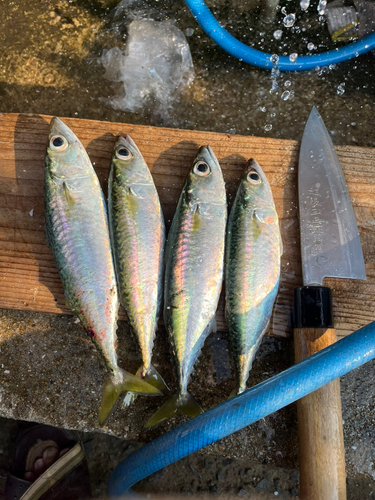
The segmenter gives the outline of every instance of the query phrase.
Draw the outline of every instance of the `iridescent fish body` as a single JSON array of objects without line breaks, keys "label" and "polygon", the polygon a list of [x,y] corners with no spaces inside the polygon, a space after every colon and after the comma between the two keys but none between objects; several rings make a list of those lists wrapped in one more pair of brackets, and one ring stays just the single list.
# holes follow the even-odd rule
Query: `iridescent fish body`
[{"label": "iridescent fish body", "polygon": [[226,320],[229,330],[229,337],[234,360],[237,386],[232,395],[242,393],[246,388],[246,382],[256,353],[269,324],[274,302],[277,295],[280,276],[280,260],[282,253],[282,244],[277,213],[269,183],[261,168],[254,159],[249,161],[241,178],[229,216],[227,229],[225,277],[226,289]]},{"label": "iridescent fish body", "polygon": [[131,390],[144,393],[160,393],[156,389],[138,378],[120,369],[117,362],[116,349],[116,336],[119,301],[109,237],[106,207],[104,197],[97,177],[86,151],[74,133],[59,118],[52,118],[50,126],[50,131],[45,164],[45,183],[44,188],[46,232],[64,288],[66,301],[78,317],[86,331],[102,354],[110,371],[110,377],[105,384],[99,418],[100,423],[104,423],[119,394],[124,390]]},{"label": "iridescent fish body", "polygon": [[165,254],[166,268],[164,299],[164,319],[171,346],[176,369],[178,390],[177,394],[168,400],[163,407],[156,412],[147,423],[145,427],[151,427],[177,413],[183,413],[189,416],[196,416],[203,411],[188,393],[187,388],[193,366],[207,336],[214,328],[215,321],[214,317],[217,307],[222,284],[225,236],[227,213],[225,186],[220,166],[211,148],[201,147],[193,163],[185,181],[168,237]]},{"label": "iridescent fish body", "polygon": [[[162,298],[164,264],[163,259],[165,240],[165,225],[158,194],[148,167],[141,153],[131,138],[127,136],[118,138],[113,153],[108,190],[109,226],[120,298],[138,342],[142,359],[142,365],[136,373],[143,379],[162,390],[168,390],[163,380],[151,363],[153,345]],[[133,395],[128,394],[126,398],[129,404],[133,399]]]}]

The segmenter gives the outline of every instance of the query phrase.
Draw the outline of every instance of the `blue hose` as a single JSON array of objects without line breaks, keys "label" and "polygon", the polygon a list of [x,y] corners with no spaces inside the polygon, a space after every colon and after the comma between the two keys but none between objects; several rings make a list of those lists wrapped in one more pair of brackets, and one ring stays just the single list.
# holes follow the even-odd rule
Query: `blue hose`
[{"label": "blue hose", "polygon": [[[186,3],[196,20],[209,37],[213,39],[220,47],[233,56],[251,65],[266,69],[272,69],[273,65],[271,61],[272,54],[259,51],[250,47],[239,41],[231,35],[222,27],[202,0],[185,0]],[[291,62],[287,56],[280,56],[276,65],[282,71],[300,71],[313,69],[317,67],[325,66],[342,62],[358,56],[367,52],[375,48],[375,32],[364,38],[349,45],[329,51],[318,54],[303,56],[299,56],[295,62]]]},{"label": "blue hose", "polygon": [[127,494],[130,487],[151,474],[241,429],[297,400],[365,363],[375,357],[375,322],[374,322],[266,381],[225,402],[169,432],[146,445],[119,464],[110,477],[108,485],[108,494],[112,498]]}]

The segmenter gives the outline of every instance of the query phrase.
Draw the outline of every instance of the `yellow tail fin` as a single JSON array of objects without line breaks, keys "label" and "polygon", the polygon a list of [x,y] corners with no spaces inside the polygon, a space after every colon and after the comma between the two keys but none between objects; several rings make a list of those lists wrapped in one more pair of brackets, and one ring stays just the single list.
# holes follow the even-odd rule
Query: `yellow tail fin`
[{"label": "yellow tail fin", "polygon": [[139,377],[131,374],[121,369],[122,377],[122,381],[116,384],[108,377],[105,382],[99,413],[99,425],[104,425],[110,414],[120,394],[125,391],[131,391],[139,394],[152,395],[162,395],[161,391],[156,387],[146,382]]},{"label": "yellow tail fin", "polygon": [[[144,365],[141,365],[139,369],[137,370],[136,375],[149,384],[155,387],[161,391],[165,395],[170,396],[171,394],[170,390],[160,374],[158,372],[153,365],[150,365],[145,375],[144,374],[145,370]],[[137,396],[137,394],[133,392],[128,392],[124,398],[124,402],[125,406],[129,406],[133,403]]]},{"label": "yellow tail fin", "polygon": [[230,394],[228,399],[230,399],[240,394],[246,390],[247,390],[247,387],[243,388],[241,388],[238,386],[236,386],[232,391]]},{"label": "yellow tail fin", "polygon": [[171,397],[148,421],[145,425],[145,428],[150,428],[155,426],[159,424],[163,421],[177,414],[181,413],[186,415],[190,417],[195,417],[203,413],[202,409],[199,405],[189,393],[185,393],[187,394],[182,396],[178,394]]}]

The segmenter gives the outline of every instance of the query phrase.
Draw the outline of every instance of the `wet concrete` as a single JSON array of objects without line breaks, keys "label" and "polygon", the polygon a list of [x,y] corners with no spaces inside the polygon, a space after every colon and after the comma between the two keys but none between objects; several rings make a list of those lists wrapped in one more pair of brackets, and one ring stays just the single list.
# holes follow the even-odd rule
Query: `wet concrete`
[{"label": "wet concrete", "polygon": [[[0,347],[0,393],[1,397],[0,414],[5,417],[45,423],[59,427],[88,431],[100,430],[123,438],[148,442],[188,419],[184,416],[176,416],[153,430],[145,431],[143,427],[147,420],[165,401],[165,397],[140,397],[128,408],[123,404],[124,396],[120,397],[115,410],[105,426],[101,429],[98,423],[98,411],[107,370],[100,354],[74,317],[15,311],[3,311],[0,317],[1,342]],[[265,451],[261,451],[264,442],[275,463],[279,465],[288,457],[290,464],[296,465],[296,441],[281,429],[295,426],[295,410],[292,406],[268,420],[256,424],[249,441],[240,433],[217,446],[211,447],[211,451],[221,453],[226,449],[226,454],[238,458],[261,458]],[[228,352],[227,337],[224,332],[210,335],[195,368],[189,390],[206,411],[227,399],[234,386],[231,360]],[[261,347],[248,382],[252,386],[285,369],[293,363],[292,340],[267,338]],[[135,342],[126,322],[119,322],[118,342],[119,365],[134,374],[140,364],[140,359]],[[162,375],[173,392],[177,389],[165,332],[162,328],[157,334],[154,351],[154,365]],[[275,437],[275,428],[281,431]],[[283,453],[275,452],[283,449]]]},{"label": "wet concrete", "polygon": [[[103,104],[102,98],[110,98],[120,91],[118,84],[106,81],[99,59],[103,49],[124,45],[126,30],[114,30],[110,13],[117,2],[110,0],[67,0],[29,2],[0,2],[0,42],[3,49],[0,55],[0,111],[51,114],[105,120],[300,140],[311,106],[317,106],[336,143],[374,147],[373,120],[375,108],[374,57],[366,55],[333,68],[319,69],[306,73],[280,75],[277,79],[278,89],[273,92],[270,74],[231,58],[206,37],[182,2],[158,1],[157,9],[150,0],[141,3],[160,19],[171,17],[187,33],[195,68],[195,80],[176,101],[171,109],[164,110],[151,100],[137,113],[121,112]],[[97,412],[106,370],[103,361],[74,318],[4,310],[0,315],[0,412],[3,417],[43,422],[89,432],[98,431]],[[223,493],[241,496],[277,492],[280,498],[294,497],[298,493],[296,413],[293,405],[204,450],[210,456],[196,454],[159,475],[143,482],[140,491],[171,493]],[[341,380],[349,499],[375,497],[374,386],[372,381],[375,365],[372,361]],[[307,15],[297,10],[294,2],[279,4],[297,13],[295,27],[287,29],[282,26],[283,14],[279,11],[274,24],[266,25],[258,22],[257,13],[225,0],[207,2],[225,27],[242,40],[262,50],[281,53],[307,53],[307,43],[314,42],[318,52],[332,47],[325,25],[319,19],[314,2]],[[183,421],[184,417],[173,419],[154,431],[144,433],[142,425],[164,400],[157,398],[139,398],[130,410],[118,406],[103,432],[114,435],[91,434],[84,439],[90,443],[88,453],[96,497],[104,493],[106,479],[113,468],[135,444],[127,441],[147,442]],[[225,333],[208,338],[189,389],[206,409],[224,401],[233,387]],[[292,340],[267,339],[262,346],[248,383],[252,386],[293,364]],[[124,322],[119,327],[119,364],[131,371],[138,369],[139,359],[135,344]],[[12,420],[1,420],[0,479],[4,477],[17,424]],[[160,330],[155,347],[155,364],[173,388],[174,379],[164,332]],[[272,35],[277,28],[284,31],[279,43]],[[224,466],[223,458],[235,461]],[[286,101],[284,91],[291,92]]]},{"label": "wet concrete", "polygon": [[[186,420],[184,416],[179,416],[150,431],[144,431],[143,425],[156,409],[163,403],[164,399],[139,397],[130,409],[124,408],[121,398],[106,426],[100,430],[97,420],[99,405],[106,369],[100,355],[75,319],[71,317],[16,311],[3,311],[0,317],[1,342],[0,347],[0,413],[3,417],[46,423],[60,427],[90,432],[91,453],[88,457],[93,471],[97,471],[100,462],[106,464],[100,473],[93,472],[93,481],[98,495],[102,493],[106,479],[120,459],[124,459],[123,451],[148,442]],[[261,483],[268,492],[277,485],[274,480],[281,475],[289,486],[273,490],[298,491],[298,473],[298,463],[296,405],[289,406],[214,444],[189,459],[198,470],[205,469],[210,460],[203,457],[208,453],[213,462],[209,480],[206,473],[184,485],[184,468],[178,463],[171,483],[167,475],[154,491],[154,481],[142,483],[142,491],[171,492],[203,492],[215,486],[214,476],[219,473],[222,456],[232,460],[238,469],[232,470],[232,464],[228,469],[226,480],[219,484],[217,492],[233,494],[239,484],[250,494],[258,484],[251,476],[268,481]],[[344,377],[341,382],[347,471],[348,478],[375,493],[375,480],[374,406],[375,392],[372,380],[375,364],[371,362]],[[225,332],[209,336],[198,362],[189,389],[206,411],[226,399],[234,386],[231,376],[232,371]],[[266,338],[260,349],[247,385],[252,386],[284,370],[293,364],[293,344],[291,339]],[[132,372],[139,366],[139,357],[134,340],[125,322],[119,322],[119,364]],[[157,336],[154,353],[155,364],[173,390],[175,386],[168,345],[162,329]],[[7,420],[0,433],[0,439],[14,441],[14,420]],[[3,445],[4,471],[12,450]],[[353,496],[347,498],[361,498],[355,496],[357,487],[353,487]],[[252,470],[246,474],[240,470]]]},{"label": "wet concrete", "polygon": [[[136,113],[125,113],[103,105],[99,98],[109,98],[119,92],[119,85],[104,79],[104,70],[98,59],[103,50],[115,46],[122,47],[126,37],[126,29],[116,31],[111,22],[110,9],[116,2],[109,1],[71,0],[29,2],[23,0],[16,3],[6,2],[0,4],[2,27],[0,41],[4,49],[0,56],[0,88],[1,108],[3,112],[31,112],[135,123],[294,139],[301,139],[304,125],[312,106],[317,105],[336,144],[375,145],[370,121],[374,114],[375,85],[373,75],[374,58],[370,53],[332,68],[322,68],[308,72],[282,74],[277,80],[278,90],[270,94],[272,86],[270,73],[245,64],[229,56],[219,48],[204,34],[182,2],[159,1],[156,9],[151,1],[140,1],[141,7],[159,19],[176,18],[177,26],[189,34],[188,39],[194,62],[196,78],[169,110],[161,110],[151,99],[143,109]],[[329,40],[327,28],[318,18],[315,2],[305,15],[293,3],[281,2],[279,6],[287,5],[287,12],[296,12],[296,22],[292,28],[285,28],[282,23],[284,16],[279,9],[275,22],[269,25],[259,22],[255,12],[233,9],[231,2],[210,0],[209,4],[222,24],[241,40],[267,52],[308,54],[308,42],[313,42],[318,52],[334,46]],[[283,35],[280,41],[275,40],[272,33],[277,29],[282,29]],[[281,97],[286,89],[291,93],[287,101]],[[134,8],[139,9],[137,1]]]}]

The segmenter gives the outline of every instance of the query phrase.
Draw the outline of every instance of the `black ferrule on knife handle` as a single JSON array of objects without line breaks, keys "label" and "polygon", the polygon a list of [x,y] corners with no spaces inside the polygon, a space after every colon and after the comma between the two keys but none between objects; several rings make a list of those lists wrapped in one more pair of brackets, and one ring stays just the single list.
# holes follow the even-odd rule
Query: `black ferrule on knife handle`
[{"label": "black ferrule on knife handle", "polygon": [[332,294],[330,288],[319,286],[306,286],[296,288],[294,292],[294,328],[333,328]]}]

